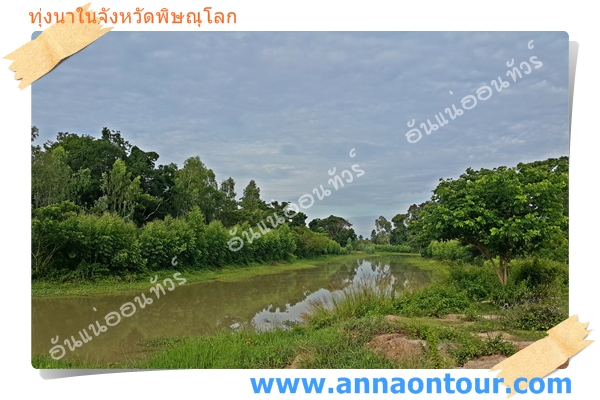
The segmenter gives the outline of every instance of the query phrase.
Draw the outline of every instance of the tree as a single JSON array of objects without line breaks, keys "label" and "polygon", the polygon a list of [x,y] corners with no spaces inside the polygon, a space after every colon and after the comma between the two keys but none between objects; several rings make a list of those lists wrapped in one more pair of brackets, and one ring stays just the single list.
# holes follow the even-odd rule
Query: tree
[{"label": "tree", "polygon": [[383,216],[381,216],[375,220],[375,229],[371,236],[372,236],[371,240],[377,244],[390,244],[390,236],[392,229],[392,224]]},{"label": "tree", "polygon": [[405,244],[407,241],[407,219],[409,218],[409,214],[397,214],[392,218],[391,223],[394,225],[390,233],[390,244],[395,245]]},{"label": "tree", "polygon": [[174,204],[177,215],[184,215],[195,207],[199,207],[206,219],[207,224],[216,218],[218,208],[217,199],[218,186],[216,181],[214,172],[206,167],[199,157],[197,156],[186,159],[183,169],[176,171],[175,183]]},{"label": "tree", "polygon": [[470,168],[457,179],[441,179],[430,201],[419,214],[420,219],[412,223],[432,239],[443,240],[458,239],[463,244],[469,244],[475,247],[489,260],[501,283],[506,286],[508,278],[508,264],[512,259],[535,251],[548,238],[554,236],[564,228],[569,221],[564,212],[562,196],[567,187],[568,177],[565,172],[555,170],[551,179],[547,173],[543,173],[540,166],[530,166],[526,168],[522,164],[520,168],[497,167],[492,170],[484,169],[476,171]]},{"label": "tree", "polygon": [[348,238],[352,240],[356,240],[356,235],[353,229],[351,229],[352,224],[344,218],[332,215],[324,219],[316,218],[309,223],[309,227],[312,231],[317,232],[321,229],[328,234],[329,237],[337,242],[342,246],[346,245]]},{"label": "tree", "polygon": [[239,222],[238,203],[236,199],[237,195],[235,191],[235,181],[231,177],[221,182],[219,192],[219,204],[218,219],[222,222],[225,227],[231,227]]},{"label": "tree", "polygon": [[79,135],[67,132],[59,132],[55,142],[50,141],[43,145],[46,151],[53,150],[58,147],[62,147],[65,151],[66,156],[64,161],[71,169],[75,173],[81,170],[89,169],[90,184],[83,187],[80,187],[86,191],[76,194],[83,204],[91,207],[102,194],[101,183],[103,178],[103,174],[109,172],[112,168],[115,161],[119,159],[126,160],[131,150],[131,145],[121,137],[120,131],[112,131],[107,128],[103,128],[102,133],[102,137],[98,139],[88,135]]},{"label": "tree", "polygon": [[406,242],[413,250],[422,254],[430,243],[432,239],[430,235],[418,228],[418,224],[413,224],[421,219],[421,213],[424,209],[426,205],[430,203],[429,200],[418,205],[413,203],[408,209],[406,214],[400,214],[408,216],[401,222],[405,228]]},{"label": "tree", "polygon": [[112,169],[108,173],[104,173],[101,186],[104,196],[99,199],[98,204],[99,208],[106,208],[111,211],[115,212],[121,217],[127,220],[131,220],[138,201],[142,193],[140,186],[140,177],[138,176],[132,179],[132,173],[128,172],[124,161],[118,159],[114,164]]},{"label": "tree", "polygon": [[266,203],[260,199],[260,189],[254,180],[251,180],[243,191],[243,195],[240,201],[240,204],[243,209],[250,212],[267,209]]},{"label": "tree", "polygon": [[65,150],[59,146],[51,150],[34,152],[32,155],[32,200],[35,208],[43,207],[71,199],[74,180],[72,177],[72,171],[66,161],[67,155]]}]

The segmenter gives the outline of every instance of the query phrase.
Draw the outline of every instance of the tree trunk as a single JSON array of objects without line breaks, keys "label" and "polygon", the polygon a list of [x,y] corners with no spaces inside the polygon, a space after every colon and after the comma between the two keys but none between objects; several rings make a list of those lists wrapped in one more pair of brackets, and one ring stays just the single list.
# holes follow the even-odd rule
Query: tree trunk
[{"label": "tree trunk", "polygon": [[500,271],[502,275],[501,282],[503,286],[506,286],[508,279],[508,268],[509,260],[502,257],[500,257]]}]

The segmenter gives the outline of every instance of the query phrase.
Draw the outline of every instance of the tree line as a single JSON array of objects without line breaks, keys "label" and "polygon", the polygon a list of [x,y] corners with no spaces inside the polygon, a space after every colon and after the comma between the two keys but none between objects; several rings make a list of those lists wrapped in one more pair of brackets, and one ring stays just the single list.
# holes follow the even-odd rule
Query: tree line
[{"label": "tree line", "polygon": [[[186,159],[180,169],[176,164],[156,165],[159,155],[155,152],[147,152],[125,140],[120,132],[104,127],[99,138],[60,131],[55,140],[31,146],[32,168],[32,278],[87,279],[111,275],[125,276],[147,271],[169,268],[171,259],[177,255],[179,264],[194,268],[288,260],[294,256],[309,257],[326,254],[341,254],[349,251],[345,239],[333,240],[329,232],[306,227],[307,214],[299,212],[288,218],[285,212],[288,203],[275,201],[268,203],[260,199],[260,189],[254,180],[249,181],[238,200],[235,180],[231,177],[218,182],[214,172],[205,165],[198,156]],[[234,252],[229,250],[227,243],[233,229],[242,232],[275,214],[285,219],[285,224]],[[32,143],[39,137],[39,130],[34,126],[31,130]]]},{"label": "tree line", "polygon": [[[537,256],[568,263],[568,157],[553,158],[508,167],[474,170],[470,168],[457,179],[440,179],[430,200],[410,206],[406,212],[397,214],[389,221],[383,216],[377,218],[369,239],[357,236],[349,221],[337,215],[314,219],[307,224],[307,215],[299,211],[289,218],[285,213],[288,203],[275,201],[268,203],[260,198],[260,189],[254,180],[249,181],[238,200],[235,180],[231,177],[218,182],[214,173],[197,156],[186,159],[181,168],[174,163],[156,166],[159,155],[155,152],[146,152],[125,140],[119,131],[103,128],[100,137],[59,132],[55,140],[31,146],[32,168],[32,274],[33,278],[88,279],[109,275],[124,276],[168,267],[173,256],[192,269],[283,260],[300,257],[347,253],[352,250],[373,251],[415,252],[427,257],[481,264],[486,261],[491,264],[501,283],[506,284],[511,260],[521,257]],[[276,214],[285,219],[284,224],[235,251],[230,251],[227,244],[232,231],[244,232]],[[39,137],[36,126],[31,129],[32,143]]]}]

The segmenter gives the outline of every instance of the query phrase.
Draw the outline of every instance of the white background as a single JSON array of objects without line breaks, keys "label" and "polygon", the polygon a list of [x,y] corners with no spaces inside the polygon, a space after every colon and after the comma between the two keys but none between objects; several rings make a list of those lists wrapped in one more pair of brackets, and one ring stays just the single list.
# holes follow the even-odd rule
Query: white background
[{"label": "white background", "polygon": [[[573,110],[570,171],[570,289],[570,314],[579,314],[579,321],[590,321],[589,329],[595,329],[600,320],[598,309],[599,296],[597,251],[600,247],[595,229],[598,224],[598,215],[595,210],[597,189],[598,109],[599,84],[598,69],[597,12],[590,7],[594,2],[571,1],[556,5],[541,1],[508,1],[498,2],[476,1],[375,1],[361,2],[339,1],[156,1],[100,1],[92,3],[91,9],[97,11],[104,7],[126,12],[141,7],[157,11],[164,7],[177,11],[199,11],[210,5],[214,11],[236,11],[237,25],[202,24],[202,28],[186,25],[117,25],[115,30],[224,30],[259,31],[268,30],[419,31],[507,31],[568,31],[571,40],[579,43]],[[3,398],[86,399],[144,397],[163,398],[179,396],[208,399],[227,397],[231,395],[254,396],[248,377],[328,377],[332,385],[338,376],[392,377],[443,376],[443,372],[452,372],[452,376],[493,377],[486,371],[465,370],[439,371],[392,370],[386,371],[361,370],[347,371],[209,371],[205,370],[157,371],[95,375],[51,380],[44,380],[30,364],[31,343],[30,274],[30,158],[31,88],[19,90],[8,60],[2,60],[0,78],[1,108],[3,139],[1,161],[2,181],[2,267],[6,280],[1,295],[3,353],[0,380],[3,384]],[[31,24],[29,14],[42,7],[43,11],[73,11],[85,1],[11,1],[0,14],[1,30],[0,56],[7,55],[30,40],[33,31],[47,28]],[[552,376],[571,378],[573,384],[571,398],[598,399],[598,374],[593,361],[599,357],[599,343],[594,343],[571,359],[568,369],[555,372]],[[556,398],[556,395],[516,395],[527,398]],[[354,395],[340,396],[321,394],[326,397],[358,397]],[[371,394],[370,397],[388,397],[393,395]],[[421,399],[441,396],[422,394]],[[403,140],[403,130],[398,131],[398,140]],[[597,333],[593,332],[586,339],[595,339]],[[483,397],[476,393],[463,398]],[[297,393],[294,398],[310,397]],[[503,394],[489,397],[506,398]]]}]

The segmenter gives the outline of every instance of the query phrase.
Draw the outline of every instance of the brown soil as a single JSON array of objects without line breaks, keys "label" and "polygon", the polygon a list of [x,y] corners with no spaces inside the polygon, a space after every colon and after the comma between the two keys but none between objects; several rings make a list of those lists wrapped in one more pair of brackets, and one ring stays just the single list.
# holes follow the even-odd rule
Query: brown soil
[{"label": "brown soil", "polygon": [[486,356],[471,360],[465,363],[462,369],[490,369],[497,364],[504,360],[508,358],[508,357],[501,355],[493,355],[491,356]]},{"label": "brown soil", "polygon": [[302,361],[306,360],[308,361],[313,360],[313,358],[312,354],[308,353],[299,353],[294,359],[291,364],[285,367],[287,369],[300,369]]},{"label": "brown soil", "polygon": [[409,339],[402,335],[398,334],[384,334],[376,337],[366,345],[377,353],[384,355],[386,358],[397,361],[408,358],[422,356],[422,350],[421,345],[426,345],[426,341],[423,340]]}]

